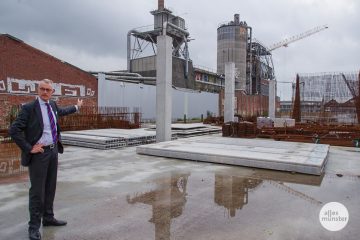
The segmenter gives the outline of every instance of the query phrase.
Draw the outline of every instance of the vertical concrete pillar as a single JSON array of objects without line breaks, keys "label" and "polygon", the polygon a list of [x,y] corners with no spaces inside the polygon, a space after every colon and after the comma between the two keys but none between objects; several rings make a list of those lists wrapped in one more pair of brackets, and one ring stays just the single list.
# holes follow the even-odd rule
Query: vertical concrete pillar
[{"label": "vertical concrete pillar", "polygon": [[106,87],[105,85],[106,83],[105,78],[105,74],[103,73],[98,73],[98,102],[98,106],[105,106],[105,98],[106,94],[105,91]]},{"label": "vertical concrete pillar", "polygon": [[166,35],[162,35],[157,37],[157,46],[156,69],[156,142],[171,141],[171,128],[172,106],[172,38]]},{"label": "vertical concrete pillar", "polygon": [[271,119],[275,119],[275,107],[276,89],[276,81],[274,80],[270,80],[269,83],[269,106],[268,115]]},{"label": "vertical concrete pillar", "polygon": [[188,111],[188,94],[186,91],[184,94],[184,116],[188,117],[189,116]]},{"label": "vertical concrete pillar", "polygon": [[234,121],[234,110],[235,104],[234,100],[235,90],[235,63],[233,62],[229,62],[225,63],[225,86],[224,107],[224,120],[225,124],[227,122]]}]

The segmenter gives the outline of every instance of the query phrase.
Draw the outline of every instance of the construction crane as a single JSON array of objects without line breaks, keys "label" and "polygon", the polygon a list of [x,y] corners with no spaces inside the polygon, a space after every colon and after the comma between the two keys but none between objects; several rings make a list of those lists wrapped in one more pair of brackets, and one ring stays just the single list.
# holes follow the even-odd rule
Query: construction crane
[{"label": "construction crane", "polygon": [[321,25],[323,26],[318,26],[312,29],[305,32],[291,37],[283,40],[279,42],[274,44],[267,48],[268,51],[270,52],[281,47],[288,47],[289,44],[297,41],[310,36],[314,34],[323,30],[327,29],[329,27],[326,25]]}]

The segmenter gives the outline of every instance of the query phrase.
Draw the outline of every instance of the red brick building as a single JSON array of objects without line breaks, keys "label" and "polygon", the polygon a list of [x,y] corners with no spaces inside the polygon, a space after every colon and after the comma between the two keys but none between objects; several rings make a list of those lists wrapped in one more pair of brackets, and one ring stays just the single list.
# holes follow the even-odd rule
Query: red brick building
[{"label": "red brick building", "polygon": [[78,98],[84,99],[84,105],[89,106],[97,106],[98,96],[98,85],[96,77],[74,66],[60,60],[40,50],[35,48],[12,36],[7,34],[0,34],[0,127],[7,124],[9,114],[11,106],[28,102],[36,98],[37,93],[37,89],[39,81],[46,78],[54,81],[54,98],[60,106],[64,105],[75,104]]},{"label": "red brick building", "polygon": [[[269,97],[264,95],[248,95],[240,91],[235,91],[235,109],[234,114],[247,118],[262,116],[268,116],[269,102]],[[219,94],[219,110],[220,116],[224,116],[224,90],[222,89]],[[275,106],[276,110],[280,108],[280,101],[279,97],[276,97]]]}]

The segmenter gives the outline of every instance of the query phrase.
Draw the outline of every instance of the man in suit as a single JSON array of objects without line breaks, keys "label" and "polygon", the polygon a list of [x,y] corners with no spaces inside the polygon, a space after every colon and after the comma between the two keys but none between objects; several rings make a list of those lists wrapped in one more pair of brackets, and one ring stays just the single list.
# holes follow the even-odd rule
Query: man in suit
[{"label": "man in suit", "polygon": [[41,223],[41,217],[43,226],[63,226],[68,223],[65,221],[58,220],[54,217],[53,204],[55,195],[57,178],[58,158],[58,153],[63,153],[63,147],[60,140],[60,128],[58,122],[58,117],[74,113],[82,106],[83,101],[78,99],[77,105],[63,108],[57,106],[55,102],[50,100],[54,91],[51,80],[45,79],[39,82],[37,99],[22,106],[22,108],[17,118],[10,127],[9,132],[12,138],[22,150],[21,159],[21,164],[28,167],[31,186],[29,190],[29,209],[30,217],[28,233],[31,240],[41,240],[41,235],[39,231]]}]

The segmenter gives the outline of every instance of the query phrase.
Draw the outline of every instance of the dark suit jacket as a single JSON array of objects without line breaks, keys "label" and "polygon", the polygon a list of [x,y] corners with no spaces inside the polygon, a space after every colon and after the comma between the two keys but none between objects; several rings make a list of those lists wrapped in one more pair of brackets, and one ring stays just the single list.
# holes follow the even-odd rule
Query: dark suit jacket
[{"label": "dark suit jacket", "polygon": [[[9,129],[9,133],[12,138],[15,142],[22,150],[21,159],[21,164],[24,166],[28,166],[31,160],[32,156],[30,152],[32,148],[38,141],[41,137],[43,132],[43,122],[41,110],[39,100],[37,99],[33,101],[22,106],[22,108],[17,118],[12,124]],[[58,144],[58,149],[59,153],[63,153],[63,147],[60,141],[60,127],[58,123],[59,117],[70,114],[76,112],[76,107],[72,106],[61,108],[57,106],[56,102],[50,100],[50,104],[54,112],[56,117],[58,136],[59,141]]]}]

